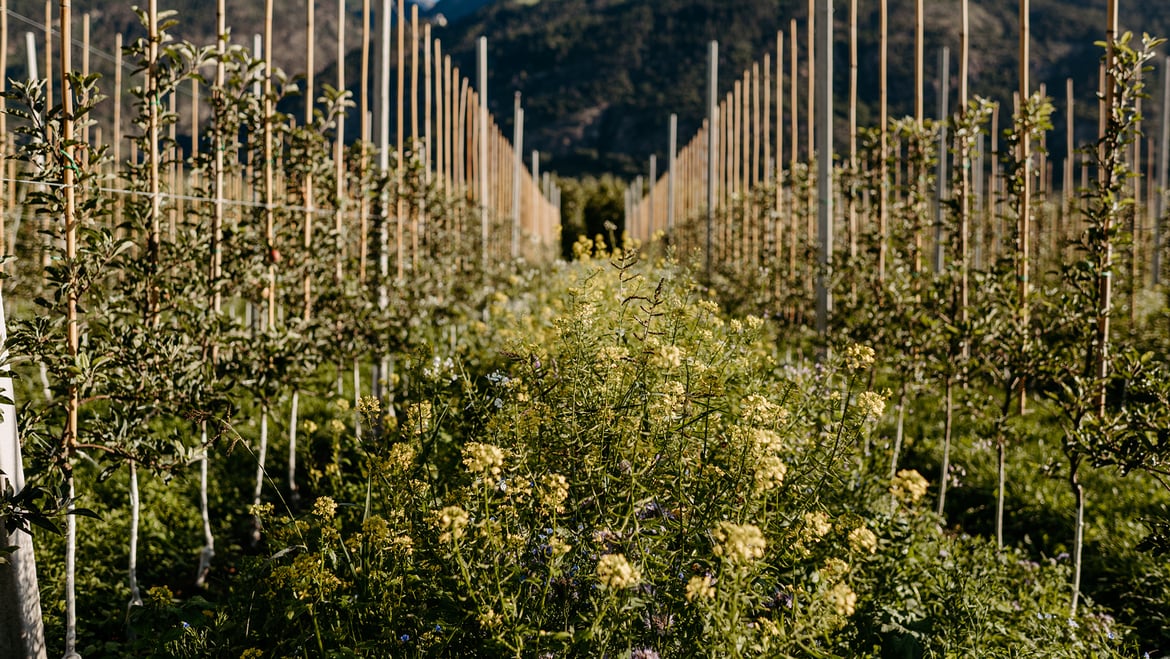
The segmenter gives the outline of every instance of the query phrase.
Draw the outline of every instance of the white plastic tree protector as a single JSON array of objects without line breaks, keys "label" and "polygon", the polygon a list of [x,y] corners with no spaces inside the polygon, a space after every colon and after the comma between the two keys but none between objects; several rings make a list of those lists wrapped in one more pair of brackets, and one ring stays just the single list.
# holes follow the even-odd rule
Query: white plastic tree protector
[{"label": "white plastic tree protector", "polygon": [[[15,547],[5,563],[0,565],[0,657],[28,657],[42,659],[46,657],[41,611],[32,536],[19,530],[10,533],[0,524],[0,547]],[[2,402],[0,406],[0,485],[6,491],[10,484],[13,492],[18,492],[25,486],[15,406],[12,402]],[[9,401],[14,400],[14,389],[8,366],[7,334],[2,295],[0,295],[0,396]]]}]

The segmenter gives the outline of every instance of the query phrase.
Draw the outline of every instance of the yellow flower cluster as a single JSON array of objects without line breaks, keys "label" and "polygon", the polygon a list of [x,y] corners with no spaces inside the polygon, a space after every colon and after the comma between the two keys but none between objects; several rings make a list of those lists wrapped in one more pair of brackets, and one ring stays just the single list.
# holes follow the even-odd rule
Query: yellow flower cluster
[{"label": "yellow flower cluster", "polygon": [[463,463],[469,471],[475,474],[487,474],[497,478],[503,470],[505,454],[503,450],[498,447],[488,444],[473,442],[467,444],[464,448],[464,454]]},{"label": "yellow flower cluster", "polygon": [[777,455],[766,455],[757,461],[754,477],[754,490],[757,495],[767,492],[782,485],[784,479],[787,473],[787,465]]},{"label": "yellow flower cluster", "polygon": [[654,365],[663,368],[677,368],[681,366],[686,355],[684,350],[680,347],[676,345],[664,345],[658,347],[653,359]]},{"label": "yellow flower cluster", "polygon": [[757,458],[771,454],[778,454],[782,452],[785,447],[783,438],[777,433],[771,430],[761,429],[754,429],[750,431],[750,438],[754,454]]},{"label": "yellow flower cluster", "polygon": [[741,417],[744,423],[761,428],[773,427],[786,421],[788,417],[787,409],[773,403],[763,396],[756,394],[750,394],[741,401]]},{"label": "yellow flower cluster", "polygon": [[477,616],[479,623],[486,629],[494,629],[500,626],[503,622],[503,616],[497,613],[492,609],[491,609]]},{"label": "yellow flower cluster", "polygon": [[853,615],[856,607],[857,595],[848,584],[844,582],[840,582],[835,585],[827,594],[828,601],[833,607],[836,613],[841,616],[846,617]]},{"label": "yellow flower cluster", "polygon": [[174,593],[165,585],[163,586],[156,586],[152,587],[147,590],[147,597],[150,603],[157,607],[171,606],[174,602]]},{"label": "yellow flower cluster", "polygon": [[572,546],[567,543],[558,536],[554,535],[549,538],[548,544],[550,552],[554,558],[558,558],[566,554],[571,550]]},{"label": "yellow flower cluster", "polygon": [[845,364],[848,369],[852,371],[858,371],[866,369],[873,365],[875,358],[875,351],[871,347],[859,344],[852,344],[845,350],[844,357]]},{"label": "yellow flower cluster", "polygon": [[413,434],[420,435],[430,432],[433,421],[433,407],[431,401],[422,401],[424,402],[412,405],[407,410],[407,415],[409,431]]},{"label": "yellow flower cluster", "polygon": [[617,346],[603,346],[598,350],[597,359],[599,365],[608,366],[612,366],[627,359],[629,355],[625,348]]},{"label": "yellow flower cluster", "polygon": [[856,404],[859,414],[865,417],[875,418],[880,418],[884,411],[885,407],[885,400],[883,396],[875,392],[867,391],[860,394],[857,399]]},{"label": "yellow flower cluster", "polygon": [[410,444],[402,443],[398,443],[391,446],[386,462],[387,466],[402,471],[408,470],[413,464],[416,453],[415,449]]},{"label": "yellow flower cluster", "polygon": [[844,579],[849,573],[851,569],[850,565],[839,558],[831,557],[825,560],[824,565],[820,568],[819,573],[826,583],[833,583]]},{"label": "yellow flower cluster", "polygon": [[568,498],[569,488],[566,478],[562,474],[551,473],[542,477],[538,494],[538,504],[547,511],[559,513],[564,512],[563,502]]},{"label": "yellow flower cluster", "polygon": [[663,384],[661,395],[651,405],[651,413],[656,417],[676,418],[681,412],[686,400],[686,389],[682,383],[671,379]]},{"label": "yellow flower cluster", "polygon": [[758,527],[752,524],[739,525],[728,522],[720,522],[712,532],[712,536],[715,541],[714,553],[732,564],[745,564],[763,557],[767,544],[762,532]]},{"label": "yellow flower cluster", "polygon": [[326,520],[333,519],[336,513],[337,503],[330,497],[324,496],[316,499],[313,506],[312,513],[316,516]]},{"label": "yellow flower cluster", "polygon": [[855,552],[872,554],[876,552],[877,546],[877,537],[871,530],[864,526],[859,526],[848,533],[848,541],[851,547]]},{"label": "yellow flower cluster", "polygon": [[715,591],[714,580],[709,576],[705,575],[703,576],[694,576],[688,581],[685,592],[685,597],[688,602],[692,602],[697,599],[702,600],[715,598]]},{"label": "yellow flower cluster", "polygon": [[440,542],[447,543],[457,540],[463,537],[467,525],[469,521],[469,515],[465,510],[458,506],[448,506],[439,511],[438,522],[439,529],[442,531],[439,538]]},{"label": "yellow flower cluster", "polygon": [[379,398],[372,396],[364,396],[359,399],[357,406],[358,413],[369,422],[373,422],[377,420],[381,410],[381,404]]},{"label": "yellow flower cluster", "polygon": [[805,514],[803,518],[806,533],[812,540],[818,540],[828,534],[831,530],[832,526],[829,516],[824,511],[813,511]]},{"label": "yellow flower cluster", "polygon": [[600,558],[596,570],[596,575],[602,587],[617,590],[628,588],[638,585],[641,581],[641,575],[639,570],[630,564],[624,555],[616,554],[605,554]]},{"label": "yellow flower cluster", "polygon": [[907,503],[916,503],[924,497],[930,484],[917,470],[898,470],[889,488],[890,493],[900,500]]}]

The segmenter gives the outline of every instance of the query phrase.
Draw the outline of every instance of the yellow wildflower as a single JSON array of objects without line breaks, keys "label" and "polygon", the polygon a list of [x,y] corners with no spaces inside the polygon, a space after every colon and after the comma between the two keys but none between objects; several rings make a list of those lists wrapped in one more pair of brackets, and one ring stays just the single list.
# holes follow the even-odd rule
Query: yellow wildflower
[{"label": "yellow wildflower", "polygon": [[688,602],[692,602],[697,599],[713,599],[715,596],[715,591],[714,580],[709,576],[705,575],[703,576],[694,576],[688,581],[685,592],[685,597]]},{"label": "yellow wildflower", "polygon": [[890,493],[900,500],[907,503],[916,503],[924,497],[929,485],[927,480],[916,470],[899,470],[893,480],[889,489]]},{"label": "yellow wildflower", "polygon": [[596,568],[596,574],[602,587],[610,589],[618,590],[635,586],[641,582],[641,575],[639,570],[630,564],[623,554],[606,554],[601,557]]},{"label": "yellow wildflower", "polygon": [[839,582],[827,593],[827,598],[837,614],[844,617],[852,616],[855,611],[857,596],[850,586],[844,582]]},{"label": "yellow wildflower", "polygon": [[872,554],[876,552],[877,546],[877,537],[871,530],[864,526],[859,526],[848,533],[848,541],[851,547],[855,552]]},{"label": "yellow wildflower", "polygon": [[714,553],[733,564],[745,564],[763,557],[767,544],[762,532],[757,526],[750,524],[737,525],[729,522],[720,522],[712,532],[712,536],[715,541]]},{"label": "yellow wildflower", "polygon": [[875,351],[871,347],[859,344],[852,344],[846,350],[844,356],[844,360],[848,369],[852,371],[859,371],[869,368],[875,362]]},{"label": "yellow wildflower", "polygon": [[489,474],[493,476],[499,476],[504,465],[504,451],[498,447],[483,443],[473,442],[467,444],[464,448],[464,457],[463,462],[469,471],[476,474]]}]

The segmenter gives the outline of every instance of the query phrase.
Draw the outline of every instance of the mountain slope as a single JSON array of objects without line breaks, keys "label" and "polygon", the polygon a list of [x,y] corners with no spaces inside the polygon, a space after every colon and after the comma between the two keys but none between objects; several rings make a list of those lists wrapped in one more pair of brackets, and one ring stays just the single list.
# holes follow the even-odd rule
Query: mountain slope
[{"label": "mountain slope", "polygon": [[[802,0],[564,0],[499,0],[462,22],[436,32],[466,71],[474,64],[474,39],[482,34],[489,36],[490,106],[503,125],[510,127],[513,90],[523,93],[526,112],[526,144],[552,156],[548,166],[563,174],[615,172],[626,176],[645,171],[649,154],[665,157],[669,113],[679,113],[681,142],[691,137],[703,119],[707,41],[720,40],[720,94],[726,93],[744,68],[774,49],[777,29],[785,32],[784,60],[788,60],[789,19],[798,19],[799,71],[798,104],[802,112],[805,101],[805,19],[808,5]],[[1097,65],[1102,51],[1093,43],[1104,38],[1105,8],[1092,0],[1032,0],[1032,84],[1045,83],[1058,108],[1052,150],[1054,157],[1063,156],[1065,78],[1072,77],[1076,88],[1079,142],[1091,140],[1096,129]],[[971,3],[971,95],[985,95],[1008,109],[1017,84],[1018,1],[1012,0]],[[951,109],[957,105],[959,30],[959,0],[926,1],[926,116],[936,115],[938,54],[943,46],[951,48]],[[913,0],[890,0],[890,116],[913,114]],[[859,122],[870,126],[877,115],[878,79],[878,10],[876,2],[862,2],[859,19]],[[848,84],[848,3],[836,2],[835,90],[839,132],[845,130]],[[1121,27],[1159,34],[1170,34],[1170,16],[1154,3],[1126,5]],[[1145,114],[1156,118],[1161,85],[1160,72]],[[784,63],[786,104],[789,63]]]},{"label": "mountain slope", "polygon": [[[416,0],[426,16],[445,15],[449,23],[434,30],[463,71],[474,71],[476,37],[489,37],[489,106],[510,135],[513,92],[522,92],[527,116],[526,146],[543,152],[546,167],[563,175],[610,172],[625,176],[644,172],[651,152],[665,159],[669,114],[679,113],[681,143],[694,134],[703,119],[707,41],[720,40],[720,94],[729,90],[743,68],[775,49],[776,30],[785,30],[785,82],[787,86],[789,19],[798,19],[801,69],[797,103],[804,112],[805,0],[440,0]],[[1063,155],[1065,78],[1075,79],[1079,142],[1091,141],[1096,128],[1095,90],[1105,10],[1101,0],[1031,0],[1033,84],[1045,83],[1057,106],[1051,151],[1055,159]],[[1009,109],[1016,84],[1018,0],[971,1],[971,93],[985,95]],[[890,115],[896,117],[913,113],[913,0],[890,0]],[[951,108],[957,104],[958,0],[926,1],[926,112],[935,115],[938,50],[945,45],[952,50]],[[92,14],[93,69],[111,77],[114,32],[127,34],[127,42],[142,33],[128,1],[106,0],[75,7],[74,37],[81,39],[80,16],[84,9]],[[861,1],[859,23],[860,124],[872,125],[878,109],[877,2]],[[305,69],[305,0],[281,0],[274,24],[275,63],[292,75]],[[22,31],[29,30],[42,45],[43,0],[10,0],[8,77],[25,77]],[[202,44],[214,43],[214,13],[206,0],[159,0],[160,8],[179,11],[174,37]],[[334,0],[316,1],[318,83],[335,80],[336,5]],[[848,86],[848,2],[838,0],[836,16],[836,91],[839,134],[843,134]],[[263,0],[233,0],[228,3],[228,20],[234,42],[246,44],[263,29]],[[1170,16],[1157,1],[1140,4],[1123,3],[1122,28],[1170,35]],[[362,2],[347,0],[348,83],[356,83]],[[1154,97],[1144,106],[1148,117],[1160,116],[1161,70],[1151,84]],[[382,0],[371,0],[376,12]]]}]

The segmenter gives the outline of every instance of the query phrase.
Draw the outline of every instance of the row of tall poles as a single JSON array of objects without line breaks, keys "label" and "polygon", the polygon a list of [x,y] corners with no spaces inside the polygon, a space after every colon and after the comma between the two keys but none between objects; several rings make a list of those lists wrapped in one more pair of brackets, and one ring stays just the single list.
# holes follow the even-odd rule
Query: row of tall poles
[{"label": "row of tall poles", "polygon": [[[424,182],[451,199],[463,198],[476,208],[474,219],[459,218],[461,228],[480,242],[480,266],[517,257],[546,258],[559,253],[559,207],[553,202],[560,192],[549,176],[539,177],[539,152],[533,150],[531,171],[525,164],[521,133],[506,137],[486,106],[486,38],[479,41],[478,85],[474,86],[431,34],[431,23],[420,21],[416,5],[406,19],[406,1],[382,0],[377,34],[370,0],[363,0],[358,115],[361,139],[373,145],[379,168],[401,184],[411,156],[422,161]],[[124,94],[130,82],[123,59],[123,36],[114,34],[114,80],[107,107],[112,114],[110,141],[116,188],[121,186],[116,175],[125,159],[151,161],[152,219],[171,228],[185,206],[216,201],[191,198],[195,173],[177,153],[140,153],[124,132]],[[345,115],[338,120],[334,153],[337,203],[330,211],[315,207],[312,175],[302,185],[304,248],[313,246],[314,218],[331,216],[338,233],[350,223],[365,245],[370,209],[352,200],[358,193],[344,189]],[[392,246],[395,274],[401,279],[409,268],[417,265],[427,223],[426,208],[415,208],[402,196],[393,203],[394,227]],[[307,2],[304,95],[304,122],[312,122],[316,108],[315,2]],[[45,1],[44,80],[49,105],[54,100],[52,32],[59,25],[63,39],[74,17],[53,13],[53,2]],[[195,82],[181,93],[191,105],[182,123],[190,130],[190,159],[200,152],[200,99],[218,92]],[[22,211],[20,177],[14,161],[9,161],[1,173],[0,201],[5,218]],[[261,175],[264,200],[244,198],[245,185],[228,181],[222,189],[233,189],[241,198],[220,200],[226,206],[258,201],[276,210],[278,168],[265,168]],[[346,89],[346,0],[337,1],[337,89]],[[272,25],[269,15],[263,37],[256,36],[253,53],[271,74]],[[0,71],[7,68],[9,10],[6,0],[0,0]],[[40,77],[36,35],[25,33],[29,79]],[[82,15],[82,74],[90,74],[90,16]],[[17,222],[9,221],[0,233],[0,249],[9,254]],[[180,94],[171,93],[162,102],[161,111],[182,113]],[[91,131],[88,125],[78,137],[85,143],[102,143],[101,125]],[[152,120],[150,144],[157,149],[162,137]],[[275,215],[266,219],[269,240],[276,238]],[[302,285],[308,310],[313,285],[306,277]],[[276,149],[269,129],[261,136],[269,153]],[[272,76],[268,74],[259,94],[271,93]],[[371,66],[371,50],[380,55],[379,70]],[[171,124],[167,137],[175,144],[177,125]],[[4,115],[0,114],[0,134],[8,135]],[[397,69],[397,85],[390,82],[390,69]],[[395,117],[398,129],[391,135],[390,118]],[[368,92],[373,85],[379,95],[375,101]],[[359,275],[368,275],[364,257]],[[142,75],[149,84],[149,70]],[[166,157],[172,164],[159,164]]]},{"label": "row of tall poles", "polygon": [[[891,133],[888,111],[888,0],[879,2],[879,157],[872,173],[859,161],[857,112],[858,0],[849,0],[848,155],[836,155],[833,145],[832,0],[809,0],[806,43],[815,44],[806,60],[807,78],[800,81],[798,20],[776,34],[774,69],[771,52],[742,72],[722,99],[718,99],[718,43],[710,42],[707,116],[693,138],[678,150],[677,116],[670,115],[666,172],[659,172],[657,158],[651,157],[649,183],[636,179],[627,197],[627,232],[645,244],[663,238],[683,252],[703,250],[709,276],[713,262],[744,271],[772,267],[777,290],[797,284],[798,272],[805,271],[804,285],[812,294],[813,272],[826,273],[833,248],[856,258],[858,233],[871,230],[883,237],[877,249],[878,279],[884,279],[887,261],[890,210],[901,198],[903,182],[924,176],[889,158],[910,149]],[[913,238],[916,254],[932,254],[935,270],[943,266],[942,209],[953,193],[961,203],[959,228],[963,265],[983,266],[1002,254],[1006,184],[1000,161],[1000,106],[994,105],[990,134],[979,136],[980,148],[948,160],[946,135],[938,135],[941,146],[934,199],[935,233],[918,230]],[[1026,322],[1029,312],[1029,276],[1037,248],[1052,250],[1082,228],[1078,189],[1087,189],[1091,157],[1082,154],[1077,182],[1073,82],[1066,80],[1066,158],[1056,164],[1026,139],[1014,155],[1030,167],[1018,214],[1018,313]],[[1139,140],[1130,159],[1137,207],[1133,229],[1139,285],[1161,283],[1170,131],[1170,60],[1164,63],[1160,149],[1150,135],[1144,163]],[[861,226],[859,199],[831,181],[833,170],[876,175],[882,191],[869,201],[872,227]],[[1020,0],[1019,89],[1013,96],[1013,111],[1032,94],[1029,71],[1030,11],[1028,0]],[[915,123],[921,128],[925,122],[922,0],[917,1],[915,36]],[[967,112],[969,81],[968,2],[961,5],[957,117]],[[939,55],[939,132],[945,132],[950,88],[950,50],[944,47]],[[822,331],[832,306],[827,291],[821,288],[817,315]],[[961,168],[963,190],[947,190],[952,168]],[[1100,87],[1103,107],[1112,88],[1102,63]],[[1036,221],[1041,208],[1056,218],[1045,226]],[[807,84],[803,118],[798,101],[802,82]],[[1116,39],[1117,24],[1111,23],[1106,42]],[[846,232],[833,232],[834,220],[844,225]],[[802,144],[799,128],[802,119],[806,130]],[[816,156],[834,152],[834,160]],[[1053,187],[1059,175],[1062,189]]]},{"label": "row of tall poles", "polygon": [[[147,0],[146,66],[138,73],[144,102],[141,134],[123,135],[123,94],[131,76],[124,75],[122,35],[115,35],[110,144],[113,158],[95,178],[78,178],[74,166],[61,167],[61,179],[47,182],[61,193],[63,213],[53,218],[25,203],[27,193],[46,182],[19,168],[0,96],[0,151],[6,157],[0,175],[0,256],[14,256],[24,272],[48,267],[53,245],[62,245],[68,263],[79,257],[79,229],[95,220],[84,215],[78,200],[99,197],[115,200],[110,222],[145,258],[150,276],[158,273],[164,245],[176,243],[178,227],[201,221],[196,234],[209,243],[207,310],[213,318],[223,312],[221,283],[231,270],[222,250],[229,227],[259,222],[265,254],[263,303],[245,305],[253,329],[274,330],[280,321],[277,292],[281,248],[311,256],[315,248],[331,262],[335,284],[347,279],[376,285],[383,309],[388,305],[387,282],[407,286],[424,259],[433,259],[440,276],[459,277],[471,271],[487,272],[509,259],[548,260],[559,255],[559,192],[549,176],[540,177],[537,151],[530,170],[524,166],[519,98],[514,142],[506,137],[487,108],[487,41],[479,40],[478,86],[462,75],[413,6],[407,22],[405,0],[381,0],[379,39],[374,39],[371,0],[362,0],[361,67],[358,105],[362,144],[356,177],[346,151],[344,110],[332,128],[333,145],[324,147],[337,178],[333,190],[321,190],[309,167],[297,187],[275,121],[275,70],[272,65],[274,0],[265,0],[265,32],[255,40],[252,55],[262,68],[252,92],[260,99],[263,126],[260,145],[244,162],[237,138],[216,131],[201,145],[200,99],[207,93],[218,107],[226,106],[228,39],[226,0],[216,2],[217,40],[207,67],[215,67],[213,84],[192,77],[188,118],[192,144],[185,158],[178,153],[176,124],[164,118],[180,114],[179,89],[165,91],[162,58],[164,43],[157,0]],[[59,132],[67,163],[87,163],[90,149],[104,145],[101,131],[83,127],[75,109],[73,15],[70,0],[60,0],[55,22],[52,1],[45,1],[44,86],[47,107],[60,109]],[[42,627],[37,613],[35,571],[24,569],[20,587],[29,611],[12,637],[0,629],[0,642],[18,638],[13,655],[45,657]],[[76,515],[66,515],[65,657],[77,659]],[[63,403],[66,415],[60,446],[70,509],[74,498],[73,459],[84,442],[79,424],[81,389],[71,381]],[[303,125],[319,125],[315,70],[316,3],[307,2]],[[66,285],[66,354],[76,361],[87,325],[77,285]],[[140,604],[136,573],[138,498],[136,463],[130,458],[131,523],[129,573],[131,604]],[[318,285],[309,267],[295,277],[299,292],[283,317],[311,319]],[[200,557],[200,583],[214,554],[207,498],[209,456],[206,447],[201,456],[201,510],[206,543]],[[133,195],[150,200],[145,223],[132,235],[123,234],[120,208]],[[337,89],[346,89],[346,0],[337,1]],[[263,485],[269,401],[262,396],[256,501]],[[157,284],[151,283],[144,322],[158,328],[165,313]],[[297,393],[293,392],[289,445],[289,482],[295,498]],[[0,71],[7,71],[9,6],[0,0]],[[26,34],[28,78],[40,79],[35,34]],[[82,74],[89,74],[89,18],[82,17]],[[337,243],[321,245],[316,223],[332,220]],[[0,436],[0,450],[20,456],[17,437]],[[53,25],[59,25],[59,70],[53,71]],[[397,55],[396,99],[391,103],[391,54]],[[193,166],[203,148],[212,149],[209,165]],[[134,165],[142,167],[146,181],[130,181]],[[378,73],[376,104],[369,93],[372,73]],[[375,252],[379,278],[375,279],[366,259]],[[214,341],[208,355],[213,364],[222,357]],[[367,163],[376,158],[379,176],[368,176]],[[442,242],[458,242],[478,249],[451,249]],[[371,66],[371,48],[381,56],[378,69]],[[206,425],[201,424],[202,446],[209,447]],[[390,116],[396,117],[395,139],[391,143]],[[54,76],[61,102],[53,104]],[[18,283],[36,290],[39,280]],[[41,232],[28,230],[39,219]]]}]

